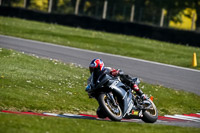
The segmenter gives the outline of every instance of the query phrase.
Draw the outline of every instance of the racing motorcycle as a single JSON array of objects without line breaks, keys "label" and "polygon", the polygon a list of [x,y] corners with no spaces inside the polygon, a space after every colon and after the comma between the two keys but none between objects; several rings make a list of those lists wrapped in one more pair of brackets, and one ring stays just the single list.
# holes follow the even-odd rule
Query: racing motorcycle
[{"label": "racing motorcycle", "polygon": [[[114,121],[120,121],[123,119],[128,119],[139,118],[148,123],[155,123],[158,117],[158,112],[154,103],[152,99],[151,98],[147,98],[144,100],[138,95],[128,86],[122,83],[119,77],[114,77],[106,73],[101,75],[96,79],[94,79],[93,73],[90,79],[90,82],[86,88],[86,92],[87,91],[90,98],[94,98],[98,101],[99,105],[98,109],[97,110],[97,116],[100,118],[104,118],[108,117],[110,119]],[[134,78],[133,81],[135,84],[139,85],[140,81],[138,78]]]}]

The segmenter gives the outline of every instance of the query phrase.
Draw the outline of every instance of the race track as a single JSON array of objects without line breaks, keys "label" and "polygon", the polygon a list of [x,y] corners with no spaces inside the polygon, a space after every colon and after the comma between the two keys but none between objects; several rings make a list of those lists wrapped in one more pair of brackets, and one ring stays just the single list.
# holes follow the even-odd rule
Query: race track
[{"label": "race track", "polygon": [[92,59],[97,58],[101,58],[104,62],[106,66],[122,69],[124,72],[133,76],[141,78],[145,82],[149,83],[162,85],[166,87],[192,92],[200,96],[200,85],[199,87],[200,79],[200,71],[191,69],[185,68],[169,65],[153,62],[138,59],[127,57],[109,54],[98,52],[63,46],[47,43],[12,37],[0,35],[0,47],[2,48],[13,49],[19,51],[44,57],[46,57],[60,60],[64,62],[69,62],[79,64],[84,67],[88,67],[88,65]]}]

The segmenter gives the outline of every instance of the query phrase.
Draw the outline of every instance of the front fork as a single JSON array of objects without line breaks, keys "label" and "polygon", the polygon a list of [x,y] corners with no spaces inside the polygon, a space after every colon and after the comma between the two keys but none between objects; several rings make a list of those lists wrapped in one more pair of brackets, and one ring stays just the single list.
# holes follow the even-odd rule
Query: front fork
[{"label": "front fork", "polygon": [[[107,97],[108,97],[109,101],[108,101],[108,106],[109,106],[113,113],[118,114],[121,112],[120,112],[118,107],[119,105],[117,103],[113,95],[111,92],[106,94]],[[110,101],[110,102],[109,102]]]},{"label": "front fork", "polygon": [[117,107],[118,106],[116,102],[112,93],[111,92],[106,94],[109,99],[110,99],[113,104],[113,105]]}]

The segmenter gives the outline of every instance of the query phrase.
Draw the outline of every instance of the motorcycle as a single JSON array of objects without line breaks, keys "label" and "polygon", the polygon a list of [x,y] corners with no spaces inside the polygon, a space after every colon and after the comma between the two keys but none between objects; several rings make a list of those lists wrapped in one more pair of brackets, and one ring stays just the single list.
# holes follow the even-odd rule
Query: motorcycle
[{"label": "motorcycle", "polygon": [[[151,99],[147,98],[143,101],[142,97],[133,92],[133,90],[128,86],[122,83],[119,77],[114,77],[108,74],[105,73],[101,75],[96,79],[95,79],[93,74],[91,75],[90,82],[86,88],[86,92],[87,91],[90,98],[94,98],[98,101],[99,105],[99,106],[96,113],[99,118],[104,118],[108,117],[110,119],[114,121],[120,121],[123,119],[128,119],[139,118],[148,123],[155,123],[158,118],[158,112],[155,105]],[[135,84],[139,85],[140,82],[138,78],[136,78],[132,80]]]}]

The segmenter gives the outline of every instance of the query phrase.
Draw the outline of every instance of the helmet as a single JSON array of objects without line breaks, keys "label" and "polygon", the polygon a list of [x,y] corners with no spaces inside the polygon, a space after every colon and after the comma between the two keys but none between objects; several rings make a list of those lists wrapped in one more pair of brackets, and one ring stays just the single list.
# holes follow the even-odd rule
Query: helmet
[{"label": "helmet", "polygon": [[104,64],[102,60],[100,59],[95,59],[93,60],[92,60],[89,66],[90,73],[94,72],[98,72],[97,73],[104,70]]}]

